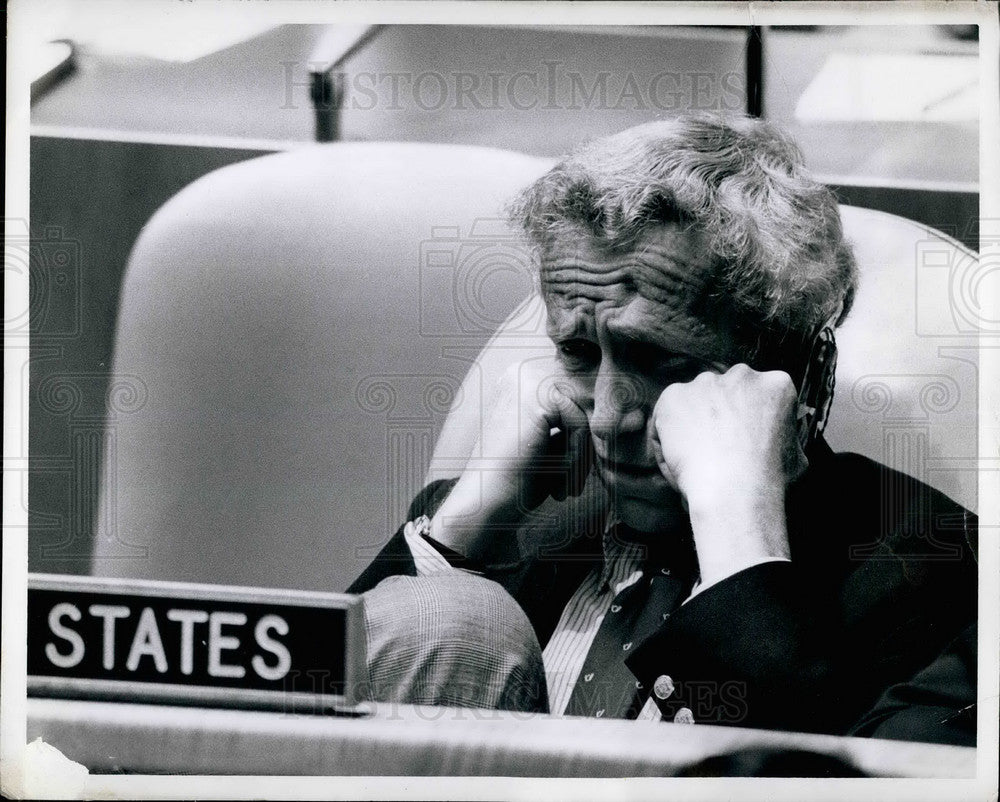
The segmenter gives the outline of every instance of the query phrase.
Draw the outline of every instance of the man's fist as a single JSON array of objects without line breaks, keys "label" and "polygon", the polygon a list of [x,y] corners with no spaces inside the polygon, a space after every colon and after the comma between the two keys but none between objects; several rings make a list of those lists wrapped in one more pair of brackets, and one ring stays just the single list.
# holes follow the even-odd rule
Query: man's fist
[{"label": "man's fist", "polygon": [[592,448],[586,413],[571,399],[569,385],[558,362],[552,357],[533,359],[511,365],[500,378],[486,415],[480,440],[466,469],[481,472],[489,491],[486,497],[492,506],[517,502],[523,513],[532,510],[551,495],[561,499],[581,492],[592,462]]},{"label": "man's fist", "polygon": [[550,495],[560,499],[580,493],[594,458],[586,414],[570,398],[564,373],[554,358],[536,358],[512,365],[501,377],[484,418],[482,434],[458,482],[431,522],[435,539],[463,554],[486,561],[505,558],[512,544],[495,541],[497,532],[508,532]]},{"label": "man's fist", "polygon": [[797,438],[797,400],[794,386],[788,374],[776,371],[760,373],[740,363],[721,374],[704,372],[688,383],[673,383],[663,390],[653,410],[654,448],[662,474],[683,495],[690,514],[703,582],[715,581],[755,562],[789,556],[784,516],[784,499],[787,486],[803,473],[808,464]]}]

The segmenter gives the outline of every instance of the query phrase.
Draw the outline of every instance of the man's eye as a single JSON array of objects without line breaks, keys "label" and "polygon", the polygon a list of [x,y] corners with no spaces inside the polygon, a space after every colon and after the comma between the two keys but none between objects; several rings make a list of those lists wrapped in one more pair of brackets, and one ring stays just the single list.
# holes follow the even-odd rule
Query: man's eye
[{"label": "man's eye", "polygon": [[565,340],[557,345],[561,359],[570,367],[576,369],[583,369],[594,366],[600,361],[600,349],[596,344],[582,339]]},{"label": "man's eye", "polygon": [[672,354],[654,346],[648,346],[644,344],[635,344],[629,348],[629,357],[633,364],[642,372],[657,376],[661,379],[671,382],[686,382],[692,380],[702,372],[714,370],[712,365],[700,359],[680,354]]},{"label": "man's eye", "polygon": [[660,372],[668,376],[672,381],[679,382],[684,382],[691,381],[703,372],[712,370],[711,366],[700,360],[685,358],[674,358],[676,359],[666,360],[660,365]]}]

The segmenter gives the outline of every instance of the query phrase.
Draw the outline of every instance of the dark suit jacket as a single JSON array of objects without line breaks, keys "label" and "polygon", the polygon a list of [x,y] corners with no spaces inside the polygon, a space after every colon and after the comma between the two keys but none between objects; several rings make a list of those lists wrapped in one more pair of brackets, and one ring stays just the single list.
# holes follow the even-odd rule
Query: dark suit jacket
[{"label": "dark suit jacket", "polygon": [[[809,471],[790,489],[787,506],[791,560],[753,566],[703,591],[682,606],[632,650],[626,664],[647,690],[661,674],[671,676],[676,692],[658,703],[668,722],[681,706],[692,709],[696,722],[843,734],[893,685],[906,682],[935,659],[956,636],[977,619],[976,518],[948,498],[919,481],[854,454],[835,454],[821,441],[811,450]],[[545,554],[537,553],[511,565],[491,567],[485,574],[504,586],[524,609],[544,648],[570,596],[599,557],[592,531],[583,546],[576,540]],[[348,592],[363,593],[391,574],[416,574],[401,528]],[[454,483],[438,482],[425,489],[410,507],[409,518],[432,514]],[[937,740],[932,733],[913,733],[916,739]]]},{"label": "dark suit jacket", "polygon": [[953,745],[976,746],[977,670],[977,627],[974,623],[967,628],[929,665],[908,681],[894,685],[884,692],[876,704],[851,730],[850,734],[898,740],[926,740]]}]

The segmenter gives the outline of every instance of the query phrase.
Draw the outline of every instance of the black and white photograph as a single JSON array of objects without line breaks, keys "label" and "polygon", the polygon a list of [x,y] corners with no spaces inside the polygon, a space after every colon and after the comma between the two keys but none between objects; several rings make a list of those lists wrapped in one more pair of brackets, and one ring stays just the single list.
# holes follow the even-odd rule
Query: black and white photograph
[{"label": "black and white photograph", "polygon": [[996,1],[855,3],[299,2],[292,0],[18,0],[8,6],[2,717],[0,721],[4,798],[619,799],[997,799],[1000,574],[1000,36]]}]

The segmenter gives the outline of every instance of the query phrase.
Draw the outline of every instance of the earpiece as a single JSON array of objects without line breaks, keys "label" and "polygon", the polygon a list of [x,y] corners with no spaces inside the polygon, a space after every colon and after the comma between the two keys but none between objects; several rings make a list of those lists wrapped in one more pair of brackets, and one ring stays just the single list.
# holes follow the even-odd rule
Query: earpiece
[{"label": "earpiece", "polygon": [[803,451],[820,436],[825,428],[834,393],[837,350],[832,321],[822,327],[813,340],[798,396],[798,435]]}]

